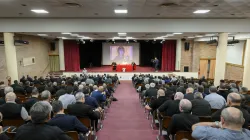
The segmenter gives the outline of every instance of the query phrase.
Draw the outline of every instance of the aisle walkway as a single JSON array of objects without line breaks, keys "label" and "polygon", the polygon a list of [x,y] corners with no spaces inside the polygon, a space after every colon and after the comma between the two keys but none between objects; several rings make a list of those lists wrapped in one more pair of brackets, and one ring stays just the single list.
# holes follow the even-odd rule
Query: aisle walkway
[{"label": "aisle walkway", "polygon": [[98,136],[98,140],[155,140],[158,132],[157,131],[153,131],[150,126],[150,121],[146,119],[146,115],[144,113],[144,109],[139,105],[138,96],[138,95],[132,85],[131,81],[122,81],[120,85],[118,87],[114,95],[118,100],[117,102],[113,102],[110,109],[108,110],[107,117],[104,121],[104,128],[97,134]]}]

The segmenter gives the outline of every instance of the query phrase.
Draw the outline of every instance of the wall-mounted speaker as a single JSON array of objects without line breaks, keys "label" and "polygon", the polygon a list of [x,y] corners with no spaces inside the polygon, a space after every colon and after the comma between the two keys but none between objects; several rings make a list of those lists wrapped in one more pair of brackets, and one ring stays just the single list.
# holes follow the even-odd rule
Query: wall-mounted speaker
[{"label": "wall-mounted speaker", "polygon": [[184,72],[189,72],[189,66],[184,66]]},{"label": "wall-mounted speaker", "polygon": [[189,42],[185,42],[184,45],[184,47],[185,51],[189,51],[190,45],[190,43]]},{"label": "wall-mounted speaker", "polygon": [[50,49],[51,51],[55,51],[56,46],[54,45],[56,45],[55,42],[51,42],[50,45]]}]

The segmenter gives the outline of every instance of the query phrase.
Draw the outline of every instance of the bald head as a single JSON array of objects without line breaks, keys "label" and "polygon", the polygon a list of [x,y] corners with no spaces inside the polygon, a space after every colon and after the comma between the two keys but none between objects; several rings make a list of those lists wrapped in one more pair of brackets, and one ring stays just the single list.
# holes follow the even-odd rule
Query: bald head
[{"label": "bald head", "polygon": [[7,93],[5,97],[6,101],[7,103],[7,101],[11,101],[14,102],[16,98],[16,94],[14,92],[10,92],[8,93]]},{"label": "bald head", "polygon": [[241,128],[244,123],[243,113],[238,109],[233,107],[229,107],[224,109],[223,110],[221,114],[221,118],[222,124],[225,126],[223,127],[231,126],[229,127],[234,127]]},{"label": "bald head", "polygon": [[161,89],[159,89],[157,93],[159,97],[160,96],[165,96],[165,91]]},{"label": "bald head", "polygon": [[209,92],[212,93],[216,93],[217,92],[217,88],[214,86],[212,86],[209,88]]},{"label": "bald head", "polygon": [[183,93],[179,92],[176,92],[175,97],[174,95],[174,100],[182,100],[184,97]]},{"label": "bald head", "polygon": [[229,95],[228,93],[227,100],[227,101],[232,103],[236,103],[240,104],[242,100],[241,96],[239,95],[241,94],[235,93],[230,93]]},{"label": "bald head", "polygon": [[192,88],[187,88],[186,93],[188,94],[192,94],[194,91],[194,89]]},{"label": "bald head", "polygon": [[182,99],[179,104],[180,113],[181,112],[190,112],[192,108],[192,104],[189,100],[185,99]]},{"label": "bald head", "polygon": [[104,87],[103,86],[99,86],[98,91],[103,92],[104,91]]}]

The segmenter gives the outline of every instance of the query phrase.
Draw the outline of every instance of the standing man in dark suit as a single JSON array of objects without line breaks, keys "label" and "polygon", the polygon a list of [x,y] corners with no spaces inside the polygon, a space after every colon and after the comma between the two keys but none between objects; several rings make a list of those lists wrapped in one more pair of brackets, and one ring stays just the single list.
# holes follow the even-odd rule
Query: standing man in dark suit
[{"label": "standing man in dark suit", "polygon": [[55,115],[54,118],[53,118],[49,121],[48,122],[49,125],[56,126],[60,128],[64,131],[78,131],[76,132],[85,134],[89,131],[87,127],[82,124],[77,118],[76,116],[66,115],[64,114],[64,110],[62,102],[58,100],[59,101],[54,101],[52,104],[53,111]]},{"label": "standing man in dark suit", "polygon": [[97,123],[95,123],[96,125],[96,129],[97,131],[98,119],[100,119],[100,114],[99,109],[92,110],[94,109],[91,106],[84,104],[85,100],[85,97],[83,93],[82,92],[78,92],[75,96],[76,100],[76,102],[77,103],[68,105],[67,109],[69,114],[72,115],[76,116],[77,117],[84,118],[86,117]]},{"label": "standing man in dark suit", "polygon": [[155,73],[156,72],[158,72],[159,62],[159,61],[156,56],[153,62],[154,62]]},{"label": "standing man in dark suit", "polygon": [[[179,106],[180,114],[176,114],[172,116],[170,123],[167,129],[167,132],[168,136],[176,134],[176,132],[181,131],[192,131],[192,125],[198,123],[199,121],[199,117],[191,114],[192,106],[191,102],[190,101],[186,99],[182,99],[180,102]],[[168,138],[169,140],[169,137]]]}]

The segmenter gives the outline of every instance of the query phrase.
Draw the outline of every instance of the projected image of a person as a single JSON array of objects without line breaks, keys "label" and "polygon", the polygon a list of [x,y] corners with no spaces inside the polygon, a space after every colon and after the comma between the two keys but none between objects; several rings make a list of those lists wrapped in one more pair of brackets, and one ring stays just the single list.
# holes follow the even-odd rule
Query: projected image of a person
[{"label": "projected image of a person", "polygon": [[121,46],[119,47],[118,47],[117,51],[118,55],[114,58],[114,61],[118,63],[123,63],[128,61],[128,56],[125,56],[125,48]]}]

